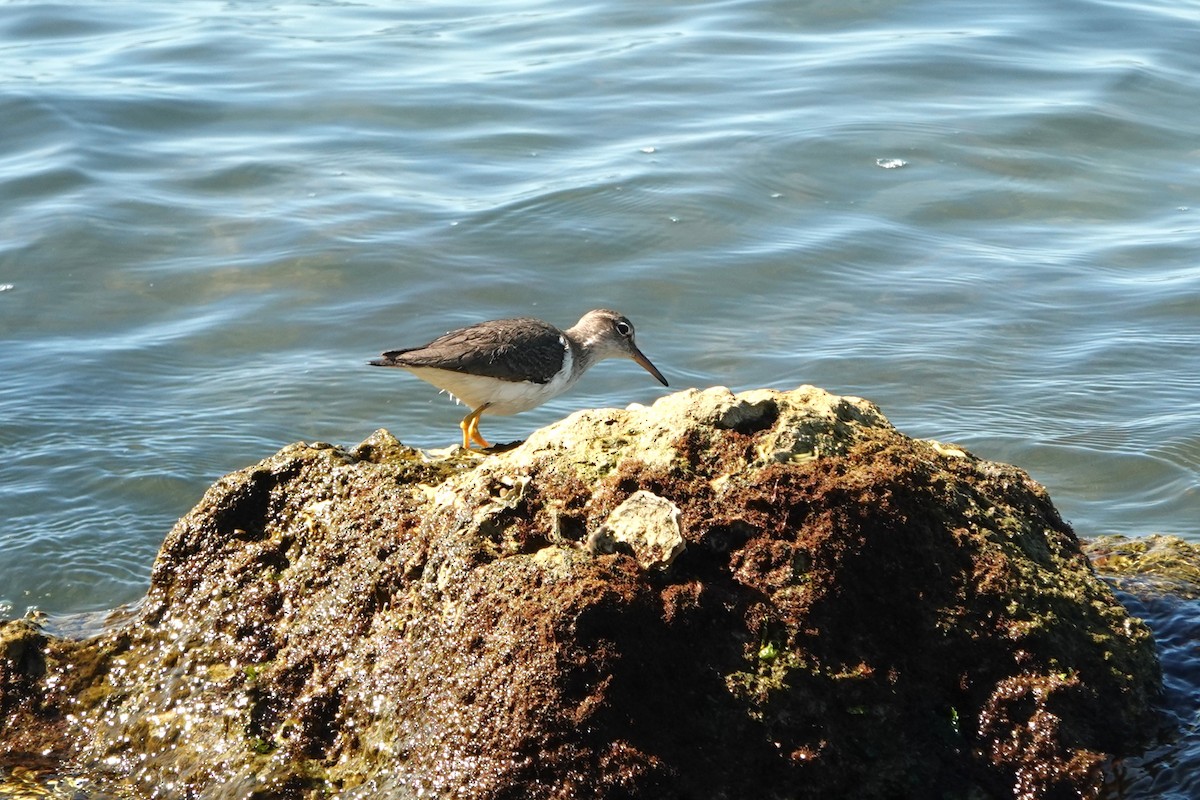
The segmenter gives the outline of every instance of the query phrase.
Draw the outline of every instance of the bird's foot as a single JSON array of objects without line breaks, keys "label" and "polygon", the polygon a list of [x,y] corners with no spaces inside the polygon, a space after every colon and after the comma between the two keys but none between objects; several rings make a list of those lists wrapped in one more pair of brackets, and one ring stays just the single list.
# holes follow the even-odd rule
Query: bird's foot
[{"label": "bird's foot", "polygon": [[462,446],[464,450],[470,450],[472,442],[484,449],[490,449],[492,445],[483,438],[478,429],[479,419],[483,412],[491,404],[485,404],[467,415],[460,424],[463,435],[463,442]]}]

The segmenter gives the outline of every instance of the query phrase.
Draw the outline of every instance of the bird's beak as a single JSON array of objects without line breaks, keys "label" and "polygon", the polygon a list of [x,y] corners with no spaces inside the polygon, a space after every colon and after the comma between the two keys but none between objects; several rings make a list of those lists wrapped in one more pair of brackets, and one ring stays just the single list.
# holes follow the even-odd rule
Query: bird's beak
[{"label": "bird's beak", "polygon": [[668,386],[668,383],[661,373],[639,349],[630,340],[630,357],[660,382],[663,386]]}]

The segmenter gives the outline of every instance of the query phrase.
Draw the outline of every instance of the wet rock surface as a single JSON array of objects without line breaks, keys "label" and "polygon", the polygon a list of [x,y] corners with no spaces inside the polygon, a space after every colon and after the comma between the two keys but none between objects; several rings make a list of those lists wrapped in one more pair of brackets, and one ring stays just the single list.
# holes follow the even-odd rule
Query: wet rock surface
[{"label": "wet rock surface", "polygon": [[1135,749],[1151,725],[1160,678],[1149,631],[1116,601],[1041,488],[1019,469],[978,459],[959,448],[903,436],[869,402],[805,387],[791,392],[706,390],[669,395],[648,409],[581,411],[505,453],[432,459],[380,431],[354,449],[298,444],[216,483],[163,542],[147,597],[124,623],[83,642],[51,637],[28,620],[0,623],[0,753],[126,778],[149,795],[211,797],[397,797],[514,798],[1077,797],[1096,793],[1106,757]]},{"label": "wet rock surface", "polygon": [[1108,535],[1084,541],[1084,549],[1100,572],[1120,589],[1133,595],[1152,596],[1164,595],[1187,600],[1200,599],[1200,547],[1175,536],[1157,535],[1133,539],[1117,535]]}]

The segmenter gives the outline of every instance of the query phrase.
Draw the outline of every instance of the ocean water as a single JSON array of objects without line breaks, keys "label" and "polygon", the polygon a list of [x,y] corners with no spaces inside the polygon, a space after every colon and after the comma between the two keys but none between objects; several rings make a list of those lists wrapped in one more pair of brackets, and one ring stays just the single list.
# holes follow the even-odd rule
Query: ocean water
[{"label": "ocean water", "polygon": [[[640,346],[676,388],[817,386],[874,400],[903,432],[952,442],[1032,472],[1081,535],[1172,533],[1200,542],[1200,2],[1078,0],[785,2],[778,0],[519,2],[130,2],[0,3],[0,612],[86,613],[138,600],[161,538],[214,480],[300,439],[354,444],[382,426],[413,446],[454,444],[462,410],[407,373],[365,366],[381,350],[420,344],[455,326],[489,318],[532,314],[566,326],[591,307],[614,306],[635,320]],[[568,394],[522,416],[483,419],[488,438],[511,441],[578,408],[651,402],[666,391],[631,362],[605,362]]]}]

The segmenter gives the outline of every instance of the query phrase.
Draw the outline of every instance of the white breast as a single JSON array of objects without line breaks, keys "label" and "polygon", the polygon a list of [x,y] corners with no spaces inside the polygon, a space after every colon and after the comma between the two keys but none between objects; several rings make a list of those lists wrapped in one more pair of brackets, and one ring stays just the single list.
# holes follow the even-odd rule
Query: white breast
[{"label": "white breast", "polygon": [[548,382],[544,384],[520,381],[507,381],[446,370],[423,367],[405,367],[413,374],[452,395],[455,399],[473,410],[485,404],[490,404],[485,414],[511,415],[535,408],[570,388],[579,377],[572,375],[573,359],[571,351],[563,340],[564,354],[562,369]]}]

